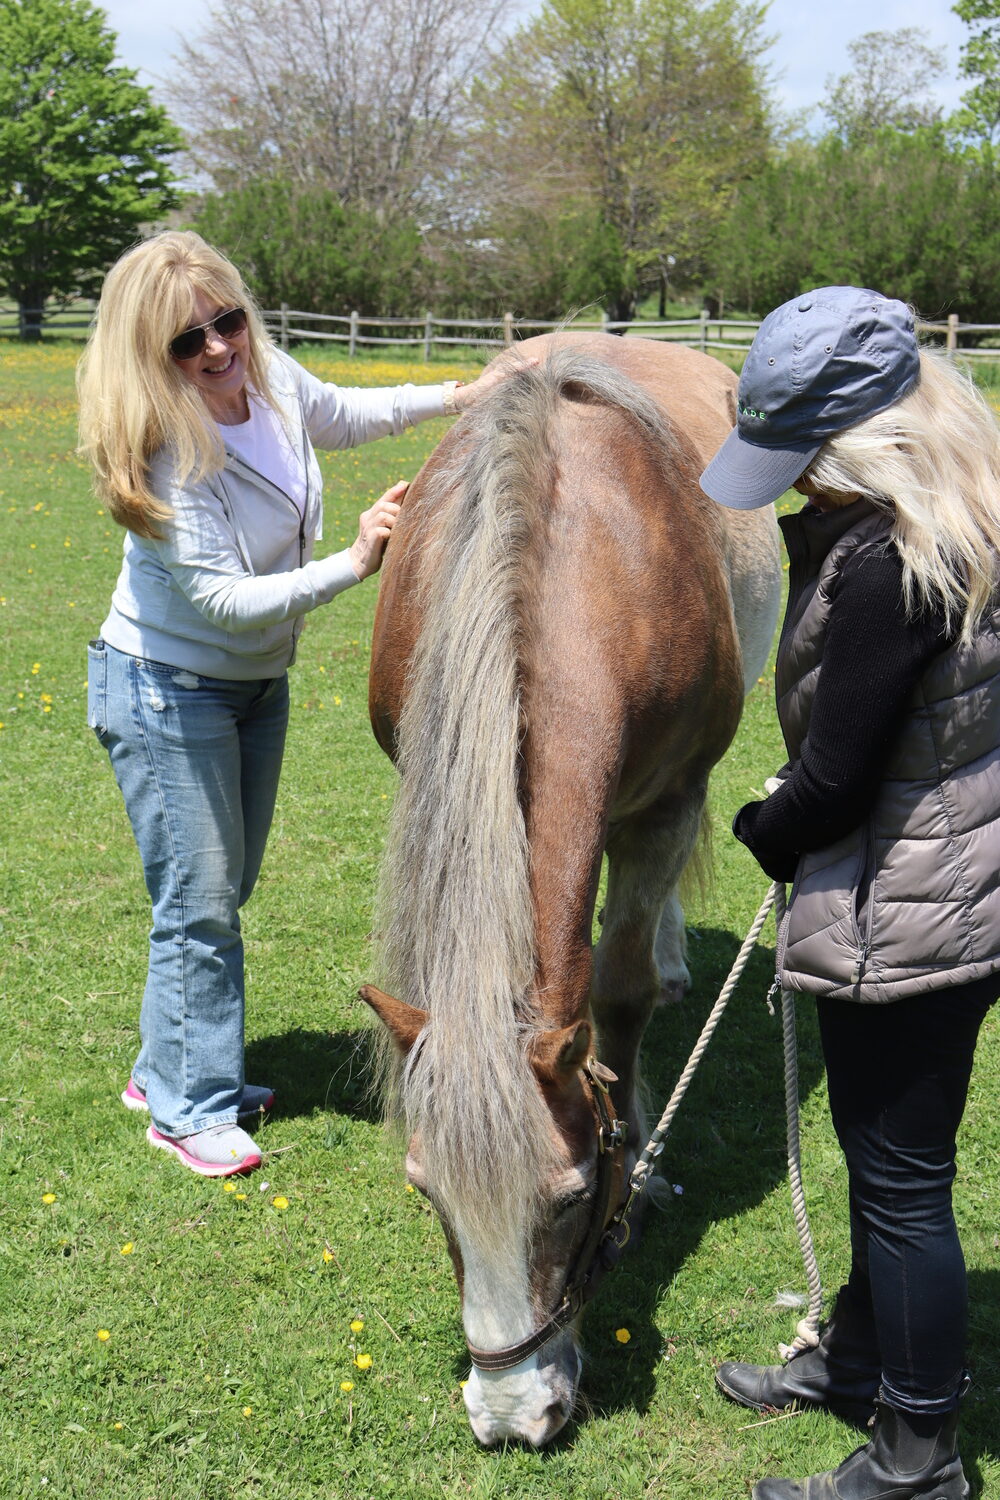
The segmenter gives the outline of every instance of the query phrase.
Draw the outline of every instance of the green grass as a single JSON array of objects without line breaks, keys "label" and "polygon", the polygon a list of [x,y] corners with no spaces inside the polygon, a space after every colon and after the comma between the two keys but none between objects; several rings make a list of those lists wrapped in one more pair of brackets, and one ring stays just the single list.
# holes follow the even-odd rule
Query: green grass
[{"label": "green grass", "polygon": [[[780,1031],[763,1006],[773,961],[768,933],[681,1108],[664,1160],[667,1179],[681,1187],[586,1315],[584,1391],[593,1410],[547,1453],[479,1451],[465,1421],[459,1384],[466,1368],[456,1293],[441,1234],[424,1203],[405,1188],[400,1143],[383,1132],[365,1092],[362,1037],[369,1020],[354,992],[368,975],[371,892],[394,782],[366,724],[366,674],[375,585],[354,590],[311,618],[293,674],[293,718],[278,813],[259,888],[248,910],[248,1075],[277,1087],[280,1104],[260,1133],[266,1166],[230,1192],[195,1177],[145,1143],[141,1122],[117,1103],[134,1054],[149,914],[137,858],[107,760],[85,725],[85,641],[99,629],[117,571],[121,537],[93,499],[73,445],[72,346],[0,351],[0,794],[5,835],[0,854],[0,1176],[4,1184],[0,1255],[0,1457],[4,1495],[194,1500],[408,1497],[739,1497],[765,1472],[809,1473],[837,1462],[853,1444],[849,1429],[815,1414],[759,1426],[714,1393],[712,1367],[721,1357],[769,1357],[794,1320],[772,1306],[777,1291],[804,1285],[784,1182]],[[645,1061],[657,1111],[673,1084],[764,891],[764,878],[727,832],[731,813],[782,759],[767,682],[752,695],[736,744],[717,775],[713,797],[717,878],[712,896],[691,912],[694,991],[683,1004],[656,1012]],[[998,1086],[1000,1050],[995,1016],[987,1023],[964,1131],[957,1208],[971,1270],[973,1387],[963,1447],[971,1474],[989,1490],[1000,1482]],[[805,1006],[801,1026],[806,1187],[825,1285],[834,1290],[847,1265],[845,1178],[825,1109],[815,1027]],[[403,438],[327,459],[327,548],[339,548],[367,499],[414,470],[444,428],[433,423]],[[432,378],[423,368],[307,353],[308,364],[348,383]],[[469,371],[435,364],[433,378]]]}]

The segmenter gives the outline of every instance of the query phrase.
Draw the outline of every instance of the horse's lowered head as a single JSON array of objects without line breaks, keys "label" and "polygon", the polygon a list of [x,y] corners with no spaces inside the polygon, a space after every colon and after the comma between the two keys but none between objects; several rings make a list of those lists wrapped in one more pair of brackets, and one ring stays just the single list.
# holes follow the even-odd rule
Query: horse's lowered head
[{"label": "horse's lowered head", "polygon": [[462,1051],[480,1075],[461,1084],[462,1064],[456,1074],[454,1038],[448,1042],[448,1074],[439,1066],[433,1019],[428,1013],[366,985],[360,995],[380,1017],[401,1060],[400,1093],[410,1135],[406,1166],[410,1182],[432,1202],[442,1224],[461,1293],[463,1324],[474,1367],[463,1391],[473,1433],[484,1446],[512,1439],[541,1447],[565,1425],[574,1407],[581,1365],[576,1327],[584,1298],[583,1288],[608,1217],[619,1203],[624,1177],[623,1129],[613,1117],[606,1084],[615,1078],[591,1058],[592,1034],[588,1020],[557,1029],[521,1029],[506,1057],[476,1046],[476,1038]]}]

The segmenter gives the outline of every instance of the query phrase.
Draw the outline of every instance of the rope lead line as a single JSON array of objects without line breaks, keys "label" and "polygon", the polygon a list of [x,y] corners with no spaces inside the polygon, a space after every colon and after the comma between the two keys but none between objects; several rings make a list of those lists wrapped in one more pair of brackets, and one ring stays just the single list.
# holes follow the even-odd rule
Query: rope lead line
[{"label": "rope lead line", "polygon": [[[819,1323],[822,1304],[822,1287],[806,1208],[801,1172],[797,1047],[794,992],[781,990],[785,1077],[786,1145],[792,1208],[809,1292],[808,1313],[797,1325],[795,1337],[789,1345],[779,1344],[779,1353],[786,1360],[819,1343]],[[785,887],[776,882],[771,889],[774,904],[776,929],[785,916]]]},{"label": "rope lead line", "polygon": [[[779,1346],[783,1359],[818,1344],[818,1329],[822,1298],[822,1288],[807,1215],[802,1184],[799,1127],[797,1051],[793,992],[782,991],[782,1022],[785,1070],[786,1144],[793,1213],[809,1291],[809,1313],[798,1323],[793,1343]],[[636,1162],[629,1181],[630,1202],[647,1188],[657,1157],[661,1154],[671,1123],[747,963],[773,905],[777,927],[785,913],[785,887],[776,881],[769,889],[655,1130]]]}]

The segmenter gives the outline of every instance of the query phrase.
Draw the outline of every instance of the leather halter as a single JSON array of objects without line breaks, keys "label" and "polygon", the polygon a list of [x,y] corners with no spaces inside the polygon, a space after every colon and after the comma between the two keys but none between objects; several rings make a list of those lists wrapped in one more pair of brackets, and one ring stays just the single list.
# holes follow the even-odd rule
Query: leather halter
[{"label": "leather halter", "polygon": [[589,1229],[567,1277],[559,1303],[548,1319],[532,1333],[517,1343],[498,1350],[482,1350],[466,1341],[473,1365],[479,1370],[493,1372],[509,1369],[532,1355],[573,1320],[595,1294],[605,1273],[616,1264],[630,1237],[631,1231],[629,1217],[636,1195],[631,1191],[614,1212],[610,1212],[616,1170],[624,1156],[627,1125],[613,1115],[608,1084],[615,1081],[617,1076],[591,1056],[581,1069],[590,1089],[598,1131],[597,1185]]}]

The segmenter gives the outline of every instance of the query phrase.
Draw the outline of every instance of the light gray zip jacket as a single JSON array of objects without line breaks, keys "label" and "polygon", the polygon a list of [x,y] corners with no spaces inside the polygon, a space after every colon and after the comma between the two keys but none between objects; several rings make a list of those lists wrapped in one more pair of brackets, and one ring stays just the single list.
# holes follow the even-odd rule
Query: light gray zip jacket
[{"label": "light gray zip jacket", "polygon": [[[1000,608],[983,625],[971,645],[954,644],[932,660],[911,699],[874,807],[866,823],[833,845],[801,856],[778,944],[778,973],[785,989],[878,1004],[971,981],[1000,969]],[[808,730],[813,690],[820,667],[836,577],[847,555],[858,548],[884,544],[891,529],[887,517],[873,508],[835,542],[815,575],[791,602],[777,663],[778,714],[791,761],[795,760]]]},{"label": "light gray zip jacket", "polygon": [[337,449],[353,447],[443,413],[443,386],[349,389],[321,382],[276,349],[268,372],[271,386],[294,448],[302,455],[307,490],[304,516],[289,496],[228,449],[224,469],[196,482],[178,480],[172,453],[162,449],[151,461],[152,489],[174,511],[159,540],[126,534],[122,567],[101,634],[106,642],[123,652],[225,680],[255,680],[280,676],[292,662],[303,616],[357,581],[347,550],[317,561],[312,558],[314,541],[322,536],[322,480],[314,448]]}]

